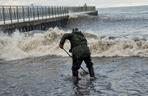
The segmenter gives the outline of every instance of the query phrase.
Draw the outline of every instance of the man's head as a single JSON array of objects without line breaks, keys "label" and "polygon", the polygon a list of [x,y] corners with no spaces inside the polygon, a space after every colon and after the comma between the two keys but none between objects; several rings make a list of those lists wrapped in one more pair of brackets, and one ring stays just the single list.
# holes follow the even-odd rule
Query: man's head
[{"label": "man's head", "polygon": [[72,32],[79,32],[78,28],[74,28],[73,27]]},{"label": "man's head", "polygon": [[75,31],[78,32],[78,28],[75,28]]}]

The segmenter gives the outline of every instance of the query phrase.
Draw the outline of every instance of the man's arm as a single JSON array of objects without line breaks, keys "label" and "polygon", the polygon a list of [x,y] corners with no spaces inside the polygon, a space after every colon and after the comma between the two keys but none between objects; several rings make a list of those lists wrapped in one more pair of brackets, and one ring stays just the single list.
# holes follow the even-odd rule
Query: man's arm
[{"label": "man's arm", "polygon": [[66,40],[66,39],[70,39],[71,38],[71,34],[69,33],[67,33],[63,35],[59,45],[60,48],[63,49],[64,44]]}]

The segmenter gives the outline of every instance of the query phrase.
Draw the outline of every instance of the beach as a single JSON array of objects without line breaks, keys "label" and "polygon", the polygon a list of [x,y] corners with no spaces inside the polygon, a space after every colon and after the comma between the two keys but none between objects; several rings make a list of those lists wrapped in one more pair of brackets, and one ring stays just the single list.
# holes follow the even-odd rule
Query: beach
[{"label": "beach", "polygon": [[[0,64],[0,96],[147,96],[148,94],[148,90],[147,92],[148,86],[148,59],[143,57],[111,57],[105,58],[101,57],[101,58],[96,57],[92,58],[97,79],[94,81],[90,81],[89,79],[89,75],[83,76],[80,75],[81,79],[77,85],[73,84],[71,76],[71,58],[67,57],[55,56],[50,56],[46,55],[48,56],[37,57],[18,60],[6,61],[1,61]],[[82,64],[82,67],[86,70],[85,64]],[[80,68],[80,72],[82,71]]]}]

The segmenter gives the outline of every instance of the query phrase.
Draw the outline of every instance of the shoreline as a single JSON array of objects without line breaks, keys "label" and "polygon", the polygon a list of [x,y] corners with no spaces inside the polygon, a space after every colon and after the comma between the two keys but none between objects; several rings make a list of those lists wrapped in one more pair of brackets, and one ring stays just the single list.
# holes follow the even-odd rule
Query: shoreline
[{"label": "shoreline", "polygon": [[[50,58],[71,58],[69,56],[57,55],[45,55],[41,56],[29,57],[17,59],[10,59],[6,60],[4,59],[0,59],[0,61],[1,63],[6,62],[20,61],[29,60],[41,58],[47,58],[45,59]],[[107,58],[105,59],[114,58],[125,58],[123,59],[128,58],[148,58],[148,57],[140,56],[91,56],[92,59],[94,59]]]}]

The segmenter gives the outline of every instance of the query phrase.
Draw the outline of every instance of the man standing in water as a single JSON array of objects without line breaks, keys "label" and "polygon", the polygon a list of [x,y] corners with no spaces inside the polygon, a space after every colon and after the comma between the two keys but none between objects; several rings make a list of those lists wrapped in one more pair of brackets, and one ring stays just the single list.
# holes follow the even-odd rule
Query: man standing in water
[{"label": "man standing in water", "polygon": [[72,33],[68,33],[64,34],[60,42],[59,46],[62,50],[66,39],[70,41],[71,45],[71,48],[69,52],[72,52],[73,65],[72,66],[72,73],[74,81],[78,81],[79,80],[78,71],[80,69],[82,61],[83,63],[83,60],[86,64],[90,75],[90,80],[94,80],[95,78],[94,70],[93,67],[93,63],[91,61],[90,51],[88,46],[87,45],[87,41],[85,37],[82,33],[82,32],[77,29],[79,28],[74,28],[76,29],[73,29]]}]

